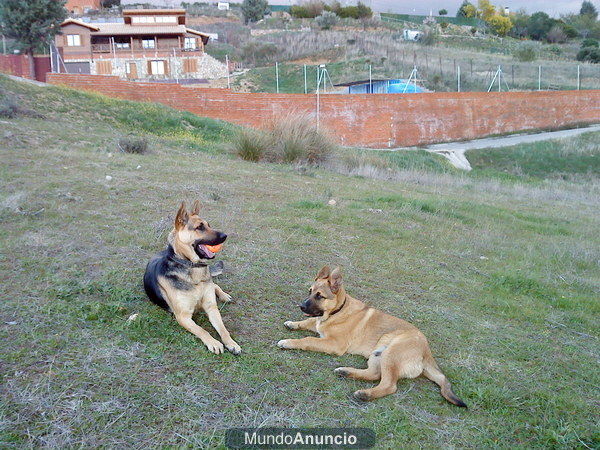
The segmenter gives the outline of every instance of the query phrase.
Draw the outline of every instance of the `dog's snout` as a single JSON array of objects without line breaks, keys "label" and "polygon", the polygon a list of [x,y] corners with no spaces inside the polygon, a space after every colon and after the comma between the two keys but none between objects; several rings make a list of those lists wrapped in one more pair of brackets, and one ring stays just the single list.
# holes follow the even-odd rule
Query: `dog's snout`
[{"label": "dog's snout", "polygon": [[306,298],[299,306],[302,311],[307,313],[310,307],[310,298]]}]

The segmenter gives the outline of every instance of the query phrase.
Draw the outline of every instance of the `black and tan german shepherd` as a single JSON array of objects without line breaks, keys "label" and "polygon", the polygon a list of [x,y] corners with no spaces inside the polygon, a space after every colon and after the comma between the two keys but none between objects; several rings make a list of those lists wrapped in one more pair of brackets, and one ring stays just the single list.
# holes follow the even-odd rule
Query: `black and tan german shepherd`
[{"label": "black and tan german shepherd", "polygon": [[[240,354],[241,348],[231,337],[224,325],[216,301],[217,297],[221,300],[227,302],[231,300],[231,296],[223,291],[218,285],[213,282],[208,262],[216,256],[208,247],[221,244],[228,238],[225,233],[211,229],[209,223],[199,217],[200,203],[195,201],[190,212],[186,210],[185,202],[181,204],[175,219],[174,227],[169,236],[167,248],[148,263],[144,277],[144,288],[151,301],[165,309],[171,311],[180,325],[202,340],[208,350],[216,354],[222,354],[225,346],[233,354]],[[223,343],[212,337],[209,333],[194,322],[192,318],[193,314],[202,309],[221,338]]]}]

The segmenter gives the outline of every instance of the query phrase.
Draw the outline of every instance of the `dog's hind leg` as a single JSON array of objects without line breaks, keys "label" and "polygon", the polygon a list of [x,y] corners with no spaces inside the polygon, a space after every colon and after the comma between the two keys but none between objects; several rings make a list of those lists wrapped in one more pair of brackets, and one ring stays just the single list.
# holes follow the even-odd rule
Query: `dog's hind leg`
[{"label": "dog's hind leg", "polygon": [[335,369],[334,371],[338,376],[367,381],[378,381],[381,377],[381,352],[376,351],[371,354],[368,360],[368,367],[365,369],[361,369],[350,367],[340,367]]},{"label": "dog's hind leg", "polygon": [[422,374],[423,368],[423,357],[420,349],[413,349],[410,343],[402,339],[395,338],[390,344],[381,354],[381,379],[380,384],[372,388],[356,391],[354,394],[355,398],[365,401],[373,400],[379,398],[395,393],[397,390],[397,382],[399,378],[415,378]]}]

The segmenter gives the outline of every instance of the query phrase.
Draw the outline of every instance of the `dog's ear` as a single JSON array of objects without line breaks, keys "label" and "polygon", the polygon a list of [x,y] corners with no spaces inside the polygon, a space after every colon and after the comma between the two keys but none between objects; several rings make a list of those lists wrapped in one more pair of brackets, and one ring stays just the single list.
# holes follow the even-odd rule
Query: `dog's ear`
[{"label": "dog's ear", "polygon": [[195,200],[192,206],[192,208],[190,214],[191,215],[199,215],[200,210],[201,208],[201,204],[199,200]]},{"label": "dog's ear", "polygon": [[331,273],[329,277],[329,282],[331,290],[334,294],[337,294],[342,285],[342,275],[340,267],[336,267]]},{"label": "dog's ear", "polygon": [[185,202],[182,202],[175,219],[175,230],[179,230],[186,226],[189,218],[188,211],[187,213]]},{"label": "dog's ear", "polygon": [[330,268],[327,265],[320,269],[320,270],[317,274],[315,280],[328,278],[330,276],[331,272]]}]

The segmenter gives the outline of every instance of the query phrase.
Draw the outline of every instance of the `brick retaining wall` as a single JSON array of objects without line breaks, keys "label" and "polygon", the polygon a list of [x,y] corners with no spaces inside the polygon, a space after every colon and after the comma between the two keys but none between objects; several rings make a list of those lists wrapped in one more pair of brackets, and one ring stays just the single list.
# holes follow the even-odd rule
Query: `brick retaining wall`
[{"label": "brick retaining wall", "polygon": [[[458,93],[394,94],[356,94],[350,95],[328,94],[320,95],[320,123],[334,133],[343,144],[378,148],[421,145],[432,143],[478,138],[498,134],[537,129],[553,129],[587,123],[600,123],[600,91],[557,91],[490,93],[469,92]],[[109,96],[132,100],[157,102],[203,116],[259,128],[269,121],[289,113],[301,113],[316,114],[316,94],[235,93],[226,89],[194,88],[177,85],[146,82],[132,82],[109,76],[58,74],[48,74],[48,82],[101,93]]]}]

